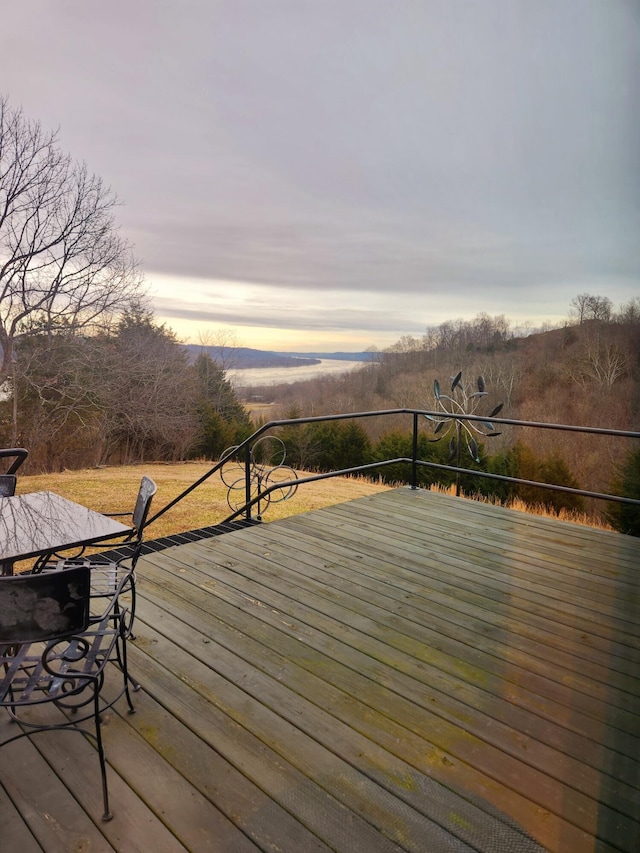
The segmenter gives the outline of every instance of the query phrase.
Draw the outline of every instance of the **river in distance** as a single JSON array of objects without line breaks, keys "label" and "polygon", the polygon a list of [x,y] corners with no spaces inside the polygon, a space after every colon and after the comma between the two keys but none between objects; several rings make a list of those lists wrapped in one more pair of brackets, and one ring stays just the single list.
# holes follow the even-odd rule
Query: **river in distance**
[{"label": "river in distance", "polygon": [[366,362],[356,361],[347,361],[332,359],[322,359],[319,364],[305,365],[297,367],[278,367],[250,368],[239,370],[228,370],[227,377],[234,387],[246,387],[260,386],[267,387],[283,383],[290,384],[300,381],[314,379],[324,375],[336,375],[344,373],[359,367],[365,366]]}]

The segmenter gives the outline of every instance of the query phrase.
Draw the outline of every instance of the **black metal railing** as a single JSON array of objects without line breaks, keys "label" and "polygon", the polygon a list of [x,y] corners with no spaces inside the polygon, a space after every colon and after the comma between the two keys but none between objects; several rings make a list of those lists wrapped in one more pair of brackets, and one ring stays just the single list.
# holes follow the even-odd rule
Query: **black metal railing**
[{"label": "black metal railing", "polygon": [[[207,472],[156,513],[146,524],[153,523],[219,471],[229,489],[238,490],[241,480],[245,499],[221,523],[228,523],[242,516],[251,521],[256,507],[258,519],[273,494],[291,496],[300,485],[340,476],[366,475],[393,465],[410,464],[410,486],[414,489],[418,488],[418,472],[422,467],[455,474],[459,494],[460,476],[469,476],[499,481],[516,485],[528,486],[611,502],[640,506],[640,500],[617,495],[509,476],[460,466],[459,459],[455,465],[419,459],[419,430],[422,423],[442,418],[442,412],[422,409],[399,408],[383,410],[276,420],[264,424],[242,443],[226,451]],[[267,436],[274,436],[280,428],[308,424],[360,419],[387,418],[407,415],[412,421],[412,455],[384,460],[341,469],[298,477],[293,469],[281,463],[266,466],[256,462],[256,454],[252,451]],[[579,433],[635,440],[640,439],[640,432],[503,418],[491,418],[494,425]],[[464,413],[447,415],[453,419],[486,423],[487,416]],[[224,478],[224,466],[237,465],[242,472],[241,478]],[[273,471],[281,473],[285,469],[291,476],[287,479],[274,478]]]}]

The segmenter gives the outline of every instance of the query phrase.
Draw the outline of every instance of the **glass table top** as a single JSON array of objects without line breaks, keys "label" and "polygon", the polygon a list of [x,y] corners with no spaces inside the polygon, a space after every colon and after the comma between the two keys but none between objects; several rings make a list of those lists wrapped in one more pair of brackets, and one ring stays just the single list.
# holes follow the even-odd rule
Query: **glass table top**
[{"label": "glass table top", "polygon": [[9,497],[0,497],[0,561],[11,561],[92,543],[128,533],[132,528],[100,513],[89,509],[49,491],[45,491]]}]

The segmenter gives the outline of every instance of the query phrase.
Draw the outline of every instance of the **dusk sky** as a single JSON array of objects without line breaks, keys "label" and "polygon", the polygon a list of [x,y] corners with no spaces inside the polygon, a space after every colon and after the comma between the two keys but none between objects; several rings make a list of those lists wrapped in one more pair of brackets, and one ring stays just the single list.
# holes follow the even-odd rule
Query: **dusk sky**
[{"label": "dusk sky", "polygon": [[18,0],[4,3],[0,20],[0,94],[48,129],[59,128],[59,145],[103,178],[124,202],[117,215],[123,233],[135,246],[158,319],[172,327],[182,340],[233,333],[240,345],[287,350],[380,348],[446,320],[502,313],[514,324],[562,321],[577,293],[607,295],[617,306],[640,293],[640,3],[635,0],[179,0]]}]

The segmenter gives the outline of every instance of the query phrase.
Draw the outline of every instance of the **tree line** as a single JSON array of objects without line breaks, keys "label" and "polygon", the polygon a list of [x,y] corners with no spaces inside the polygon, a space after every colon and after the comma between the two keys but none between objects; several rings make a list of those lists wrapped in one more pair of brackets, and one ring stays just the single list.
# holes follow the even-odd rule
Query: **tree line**
[{"label": "tree line", "polygon": [[227,379],[224,370],[203,351],[191,362],[186,349],[178,342],[170,329],[155,322],[152,312],[135,303],[124,309],[114,326],[91,335],[74,332],[36,334],[23,338],[18,345],[18,370],[14,373],[10,396],[0,403],[0,438],[5,445],[14,427],[13,420],[17,412],[17,443],[30,449],[30,470],[54,471],[70,467],[195,458],[216,458],[225,447],[243,440],[252,430],[250,419]]}]

